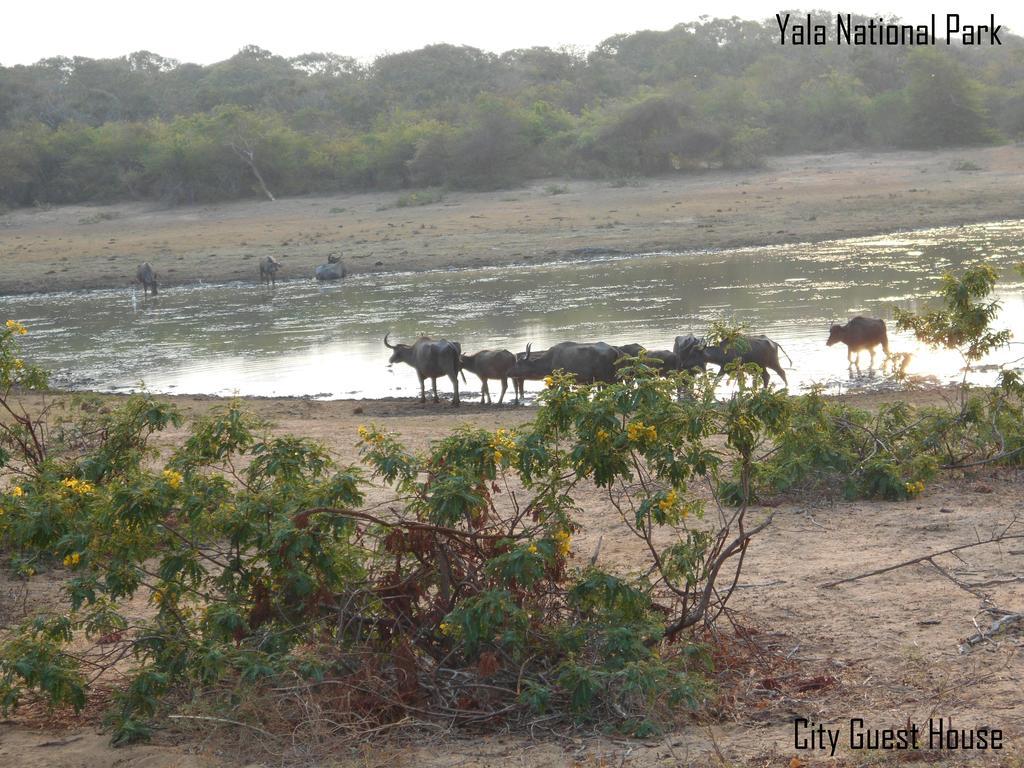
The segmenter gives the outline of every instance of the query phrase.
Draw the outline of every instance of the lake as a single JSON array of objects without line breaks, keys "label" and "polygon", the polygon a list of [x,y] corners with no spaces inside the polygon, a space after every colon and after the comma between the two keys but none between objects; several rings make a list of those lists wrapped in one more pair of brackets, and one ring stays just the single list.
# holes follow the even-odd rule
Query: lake
[{"label": "lake", "polygon": [[[861,313],[891,320],[893,306],[923,309],[943,272],[986,261],[1001,273],[998,297],[1004,304],[998,325],[1024,335],[1024,302],[1021,278],[1010,266],[1024,259],[1024,221],[1007,221],[808,244],[676,253],[658,253],[511,267],[354,276],[338,284],[319,285],[307,279],[282,282],[272,289],[254,282],[174,287],[146,299],[138,290],[120,289],[2,297],[3,312],[30,327],[24,342],[27,358],[54,371],[54,384],[69,388],[126,393],[143,384],[157,393],[364,398],[419,395],[417,378],[409,366],[388,366],[382,339],[390,330],[392,341],[410,341],[423,334],[460,341],[467,353],[482,348],[539,349],[563,340],[638,342],[653,349],[671,347],[676,334],[703,332],[714,321],[743,324],[780,342],[794,363],[784,362],[792,391],[821,383],[833,391],[885,385],[882,374],[848,370],[845,346],[825,347],[829,324]],[[914,354],[908,372],[944,383],[959,378],[961,361],[955,353],[926,350],[890,324],[891,349]],[[1024,355],[1013,346],[983,362],[992,366]],[[467,373],[469,391],[479,390],[476,378]]]}]

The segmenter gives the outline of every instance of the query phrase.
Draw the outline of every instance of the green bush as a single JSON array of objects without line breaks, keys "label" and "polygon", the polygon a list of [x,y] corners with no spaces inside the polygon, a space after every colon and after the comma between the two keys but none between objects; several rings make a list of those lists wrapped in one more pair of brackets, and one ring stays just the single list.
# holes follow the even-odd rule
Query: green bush
[{"label": "green bush", "polygon": [[[66,646],[76,637],[104,638],[107,659],[133,659],[126,683],[118,689],[109,720],[116,742],[141,738],[181,691],[200,690],[210,706],[233,706],[241,689],[270,698],[278,688],[345,691],[351,706],[332,716],[360,725],[392,722],[407,713],[447,721],[512,720],[542,712],[646,734],[673,721],[677,707],[699,708],[708,691],[706,658],[690,631],[714,620],[732,592],[715,581],[733,582],[751,538],[768,523],[745,524],[745,505],[708,520],[690,485],[735,462],[742,484],[751,478],[752,449],[785,411],[783,394],[742,387],[724,409],[715,401],[710,377],[690,383],[694,396],[677,404],[674,381],[660,379],[641,360],[625,367],[623,381],[608,387],[577,386],[568,377],[553,377],[534,423],[514,432],[461,428],[417,455],[377,427],[360,428],[362,468],[337,466],[321,446],[299,437],[275,436],[232,402],[199,419],[165,461],[150,447],[150,436],[181,421],[174,408],[139,394],[110,410],[79,400],[40,453],[25,438],[37,424],[6,426],[0,515],[0,550],[25,579],[47,569],[61,574],[68,608],[31,619],[0,646],[0,702],[9,710],[34,690],[54,705],[84,706],[91,674]],[[633,570],[616,574],[570,557],[579,509],[575,490],[585,483],[602,487],[646,558]],[[0,404],[13,405],[14,388],[45,383],[19,361],[16,322],[0,342],[0,372],[9,379]],[[367,473],[393,492],[388,506],[365,504]],[[143,617],[124,607],[133,596],[144,596],[150,607]],[[731,436],[728,450],[712,449],[708,438],[723,430]]]}]

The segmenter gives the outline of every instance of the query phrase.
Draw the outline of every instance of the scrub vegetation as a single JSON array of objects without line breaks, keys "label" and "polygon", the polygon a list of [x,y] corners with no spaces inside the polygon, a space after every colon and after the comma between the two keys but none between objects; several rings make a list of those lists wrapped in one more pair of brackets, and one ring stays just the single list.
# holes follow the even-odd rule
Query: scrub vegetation
[{"label": "scrub vegetation", "polygon": [[780,45],[777,21],[753,22],[733,18],[684,23],[664,32],[646,31],[612,36],[590,51],[532,48],[496,53],[445,44],[380,57],[368,65],[333,53],[311,53],[289,59],[250,45],[228,60],[206,66],[179,62],[145,51],[107,60],[57,56],[32,65],[0,68],[0,203],[9,207],[138,199],[185,203],[346,191],[389,190],[429,188],[494,189],[548,176],[604,178],[614,183],[659,174],[754,166],[771,154],[863,148],[929,148],[1017,140],[1024,132],[1024,62],[1021,38],[1005,33],[1002,46],[981,49]]}]

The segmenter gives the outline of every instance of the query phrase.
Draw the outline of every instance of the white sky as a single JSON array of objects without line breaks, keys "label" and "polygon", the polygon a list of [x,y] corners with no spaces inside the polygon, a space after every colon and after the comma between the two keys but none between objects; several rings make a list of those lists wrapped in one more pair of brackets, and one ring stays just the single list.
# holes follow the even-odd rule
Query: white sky
[{"label": "white sky", "polygon": [[[613,34],[644,29],[666,29],[702,15],[764,19],[796,3],[769,4],[760,0],[695,0],[628,0],[383,0],[166,0],[158,2],[118,0],[5,0],[0,17],[0,65],[26,64],[57,55],[80,55],[95,58],[113,57],[144,49],[171,58],[204,64],[228,58],[245,44],[254,44],[286,57],[308,52],[332,52],[368,61],[381,54],[398,52],[440,42],[469,45],[495,52],[524,47],[573,45],[589,48]],[[964,23],[987,23],[990,12],[1005,29],[1024,29],[1024,3],[1008,0],[990,0],[988,7],[970,3],[942,6],[923,0],[817,0],[809,6],[834,6],[836,11],[868,14],[899,14],[910,23],[927,23],[932,12],[942,15],[958,11]]]}]

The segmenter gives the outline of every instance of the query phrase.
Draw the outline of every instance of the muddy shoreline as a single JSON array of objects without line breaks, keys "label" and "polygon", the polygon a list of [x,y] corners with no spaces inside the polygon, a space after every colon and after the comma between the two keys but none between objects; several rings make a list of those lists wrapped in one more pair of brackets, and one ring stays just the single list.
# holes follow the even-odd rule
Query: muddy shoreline
[{"label": "muddy shoreline", "polygon": [[402,191],[166,208],[150,203],[23,209],[0,215],[0,295],[132,286],[136,265],[145,259],[154,264],[164,286],[258,280],[258,260],[272,254],[282,262],[281,279],[311,279],[313,267],[339,252],[352,273],[384,273],[585,259],[619,253],[704,250],[827,240],[1024,217],[1019,181],[1024,175],[1024,146],[1008,146],[905,153],[848,153],[770,158],[763,169],[640,179],[621,186],[599,181],[547,180],[519,188],[485,193],[449,192],[429,206],[401,207]]}]

